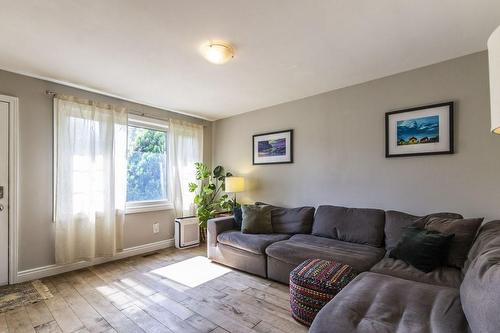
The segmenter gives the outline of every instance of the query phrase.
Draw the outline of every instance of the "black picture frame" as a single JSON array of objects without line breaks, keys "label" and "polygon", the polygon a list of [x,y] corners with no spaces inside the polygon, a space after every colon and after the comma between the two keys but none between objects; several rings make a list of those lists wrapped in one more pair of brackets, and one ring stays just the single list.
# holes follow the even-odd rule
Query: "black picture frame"
[{"label": "black picture frame", "polygon": [[[271,132],[263,133],[256,134],[252,136],[252,164],[255,165],[260,165],[281,164],[288,164],[293,163],[293,129],[287,129],[289,130],[284,130]],[[283,133],[289,133],[290,139],[290,155],[289,160],[285,161],[271,162],[260,162],[256,161],[255,150],[255,145],[257,141],[255,140],[259,137],[270,135],[278,134],[282,134]]]},{"label": "black picture frame", "polygon": [[[388,158],[396,157],[419,156],[434,155],[453,154],[455,149],[454,144],[454,104],[453,100],[448,102],[440,103],[421,106],[398,110],[387,112],[385,114],[385,157]],[[390,141],[389,143],[390,130],[389,125],[390,121],[390,117],[396,114],[407,113],[429,109],[436,108],[440,107],[448,107],[448,118],[449,122],[448,129],[448,136],[449,142],[448,149],[444,150],[436,151],[422,152],[414,153],[392,154],[390,152]]]}]

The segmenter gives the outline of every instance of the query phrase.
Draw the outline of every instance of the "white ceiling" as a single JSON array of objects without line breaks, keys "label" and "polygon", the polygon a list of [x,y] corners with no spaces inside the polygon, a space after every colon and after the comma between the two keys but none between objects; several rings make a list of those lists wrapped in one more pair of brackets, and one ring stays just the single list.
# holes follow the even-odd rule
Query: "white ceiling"
[{"label": "white ceiling", "polygon": [[[217,119],[347,86],[486,49],[487,36],[500,24],[500,0],[360,0],[341,1],[267,0],[180,0],[176,1],[154,0],[143,1],[139,0],[43,0],[0,0],[0,68],[91,89],[146,104],[183,112],[209,119]],[[198,47],[208,39],[223,39],[233,42],[236,49],[235,59],[225,65],[212,65],[199,55]]]}]

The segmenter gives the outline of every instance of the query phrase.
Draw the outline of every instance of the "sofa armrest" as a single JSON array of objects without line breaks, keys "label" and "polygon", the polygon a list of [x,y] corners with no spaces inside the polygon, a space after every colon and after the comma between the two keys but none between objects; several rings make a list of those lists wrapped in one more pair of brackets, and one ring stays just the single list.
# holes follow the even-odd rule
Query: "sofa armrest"
[{"label": "sofa armrest", "polygon": [[475,260],[482,255],[495,249],[500,249],[500,220],[494,220],[492,221],[486,222],[481,225],[478,230],[472,245],[468,253],[468,257],[464,265],[463,272],[465,273]]},{"label": "sofa armrest", "polygon": [[500,279],[500,220],[485,223],[481,226],[471,249],[465,266],[466,272],[462,283],[460,287],[460,301],[471,332],[497,332],[500,325],[500,318],[498,315],[498,309],[500,305],[500,289],[497,284]]},{"label": "sofa armrest", "polygon": [[217,236],[222,232],[230,230],[235,229],[236,223],[233,216],[226,216],[224,217],[215,218],[208,220],[207,225],[207,245],[213,247],[217,245]]}]

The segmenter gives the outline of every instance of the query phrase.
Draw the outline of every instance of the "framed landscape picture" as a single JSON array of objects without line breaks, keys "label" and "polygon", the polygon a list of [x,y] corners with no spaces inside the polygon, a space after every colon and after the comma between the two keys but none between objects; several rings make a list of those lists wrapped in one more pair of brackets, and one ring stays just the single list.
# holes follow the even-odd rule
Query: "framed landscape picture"
[{"label": "framed landscape picture", "polygon": [[453,135],[453,102],[442,103],[389,112],[385,113],[386,139],[386,157],[413,156],[422,155],[445,154],[451,154],[454,152]]},{"label": "framed landscape picture", "polygon": [[253,135],[253,165],[266,164],[274,164],[293,163],[293,130],[282,131]]}]

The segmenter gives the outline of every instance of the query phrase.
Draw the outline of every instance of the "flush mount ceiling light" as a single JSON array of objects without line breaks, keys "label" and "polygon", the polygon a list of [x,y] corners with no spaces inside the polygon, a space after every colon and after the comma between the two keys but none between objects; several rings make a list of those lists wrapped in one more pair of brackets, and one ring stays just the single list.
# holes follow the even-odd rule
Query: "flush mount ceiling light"
[{"label": "flush mount ceiling light", "polygon": [[231,60],[234,56],[234,50],[230,43],[223,41],[216,41],[212,40],[205,43],[202,47],[202,53],[205,58],[210,62],[216,64],[223,64]]}]

